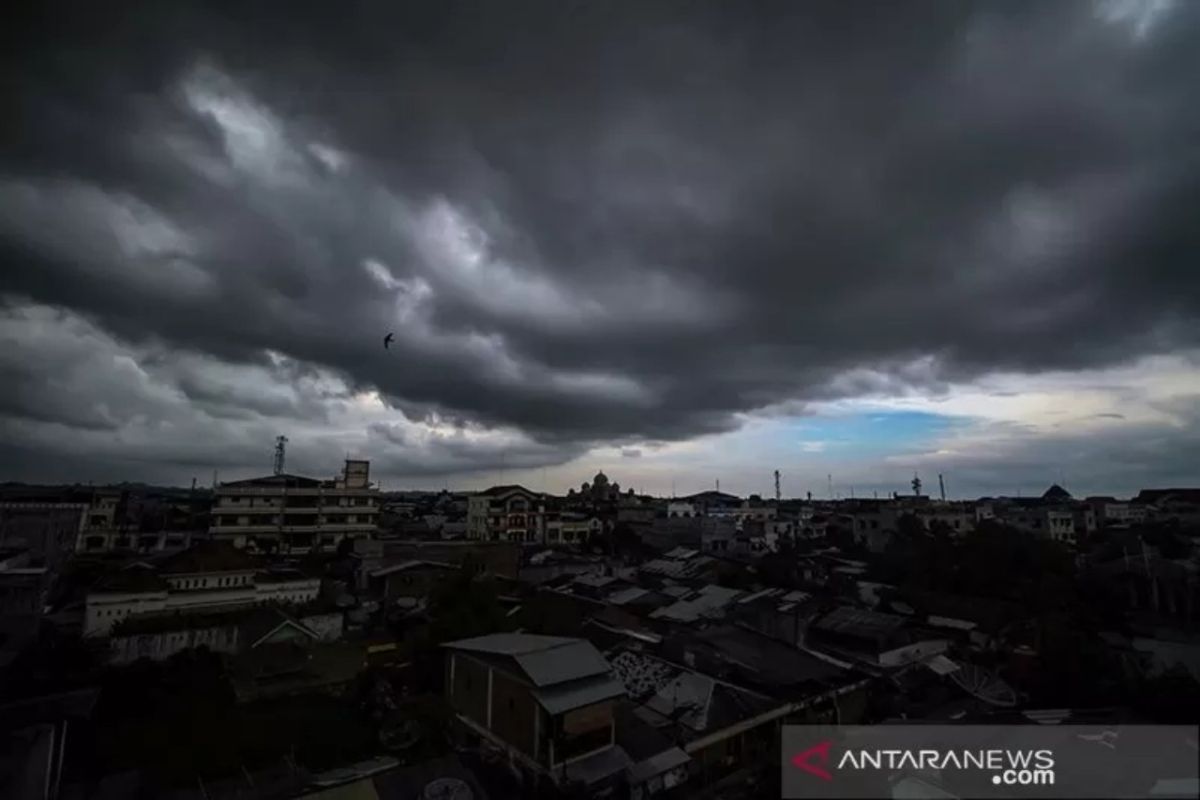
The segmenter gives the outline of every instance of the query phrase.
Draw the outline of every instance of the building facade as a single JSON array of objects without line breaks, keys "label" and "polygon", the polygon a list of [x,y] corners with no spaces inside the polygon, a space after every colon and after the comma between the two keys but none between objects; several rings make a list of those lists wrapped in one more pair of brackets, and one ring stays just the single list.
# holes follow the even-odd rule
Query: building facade
[{"label": "building facade", "polygon": [[158,568],[143,563],[133,564],[108,576],[87,594],[83,635],[87,637],[107,637],[116,625],[124,620],[144,615],[167,614],[202,614],[236,610],[269,603],[299,605],[310,602],[319,596],[321,580],[293,570],[260,570],[246,554],[223,542],[208,542],[170,557]]},{"label": "building facade", "polygon": [[470,497],[468,502],[467,523],[467,539],[478,541],[503,541],[529,545],[545,543],[547,513],[545,497],[517,485],[493,487]]},{"label": "building facade", "polygon": [[326,481],[285,474],[222,484],[216,491],[212,512],[210,532],[212,538],[252,551],[298,554],[334,551],[343,540],[372,536],[376,533],[380,506],[379,490],[369,482],[369,462],[346,460],[342,476]]}]

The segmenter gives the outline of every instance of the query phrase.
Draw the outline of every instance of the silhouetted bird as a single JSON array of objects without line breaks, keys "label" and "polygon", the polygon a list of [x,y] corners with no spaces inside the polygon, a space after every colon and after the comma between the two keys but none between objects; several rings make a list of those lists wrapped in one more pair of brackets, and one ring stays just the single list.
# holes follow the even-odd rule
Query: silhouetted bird
[{"label": "silhouetted bird", "polygon": [[383,342],[385,349],[388,349],[394,337],[394,334],[389,332],[384,338]]}]

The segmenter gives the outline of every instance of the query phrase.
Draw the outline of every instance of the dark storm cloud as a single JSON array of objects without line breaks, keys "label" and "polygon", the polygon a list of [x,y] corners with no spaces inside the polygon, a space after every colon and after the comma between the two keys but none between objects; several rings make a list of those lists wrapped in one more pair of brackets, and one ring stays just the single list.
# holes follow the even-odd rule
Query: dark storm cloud
[{"label": "dark storm cloud", "polygon": [[[77,313],[128,346],[198,353],[232,364],[264,365],[269,353],[344,376],[349,392],[376,389],[409,419],[448,420],[526,431],[527,467],[569,458],[593,442],[673,439],[735,428],[740,413],[856,394],[944,390],[949,382],[996,370],[1078,369],[1196,345],[1200,280],[1188,257],[1197,250],[1200,179],[1194,75],[1200,74],[1200,5],[1181,2],[1144,34],[1089,3],[667,4],[552,3],[334,4],[317,11],[288,4],[159,4],[117,18],[93,6],[45,3],[12,24],[0,66],[15,124],[0,129],[0,292]],[[206,373],[172,376],[167,385],[217,416],[319,417],[335,397],[271,394]],[[4,367],[19,391],[0,413],[86,427],[121,423],[83,400],[38,401],[55,361]],[[470,437],[437,441],[437,470],[497,461],[498,451]],[[412,432],[372,423],[372,441],[413,447]],[[398,332],[391,351],[379,345],[386,330]]]}]

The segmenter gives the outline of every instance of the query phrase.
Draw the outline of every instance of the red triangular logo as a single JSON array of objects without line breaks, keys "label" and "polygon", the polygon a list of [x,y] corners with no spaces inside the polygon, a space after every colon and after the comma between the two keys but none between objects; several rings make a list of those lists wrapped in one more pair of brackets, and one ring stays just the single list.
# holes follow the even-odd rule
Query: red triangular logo
[{"label": "red triangular logo", "polygon": [[794,766],[799,768],[826,781],[832,781],[832,776],[824,767],[829,763],[829,753],[832,741],[824,741],[794,756],[791,762]]}]

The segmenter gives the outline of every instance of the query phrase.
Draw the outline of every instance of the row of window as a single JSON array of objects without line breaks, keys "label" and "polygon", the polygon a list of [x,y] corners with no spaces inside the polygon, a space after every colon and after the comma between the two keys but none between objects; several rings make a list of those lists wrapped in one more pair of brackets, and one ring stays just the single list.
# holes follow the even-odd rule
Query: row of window
[{"label": "row of window", "polygon": [[252,576],[246,575],[240,576],[229,576],[218,578],[213,578],[181,579],[176,582],[176,587],[180,589],[189,589],[215,587],[223,587],[244,586],[252,583]]},{"label": "row of window", "polygon": [[[345,497],[335,498],[319,498],[315,496],[307,497],[291,497],[287,499],[287,507],[318,507],[316,506],[333,507],[364,506],[371,507],[375,505],[375,498],[356,497],[350,498]],[[241,505],[244,500],[246,506],[278,507],[285,500],[281,497],[252,497],[232,496],[221,498],[219,505]]]},{"label": "row of window", "polygon": [[[319,517],[293,516],[285,516],[283,524],[287,526],[308,526],[354,524],[373,524],[369,516],[360,520],[358,515],[331,515]],[[255,518],[244,516],[236,517],[219,515],[214,518],[213,523],[215,527],[277,527],[281,524],[278,516]]]}]

